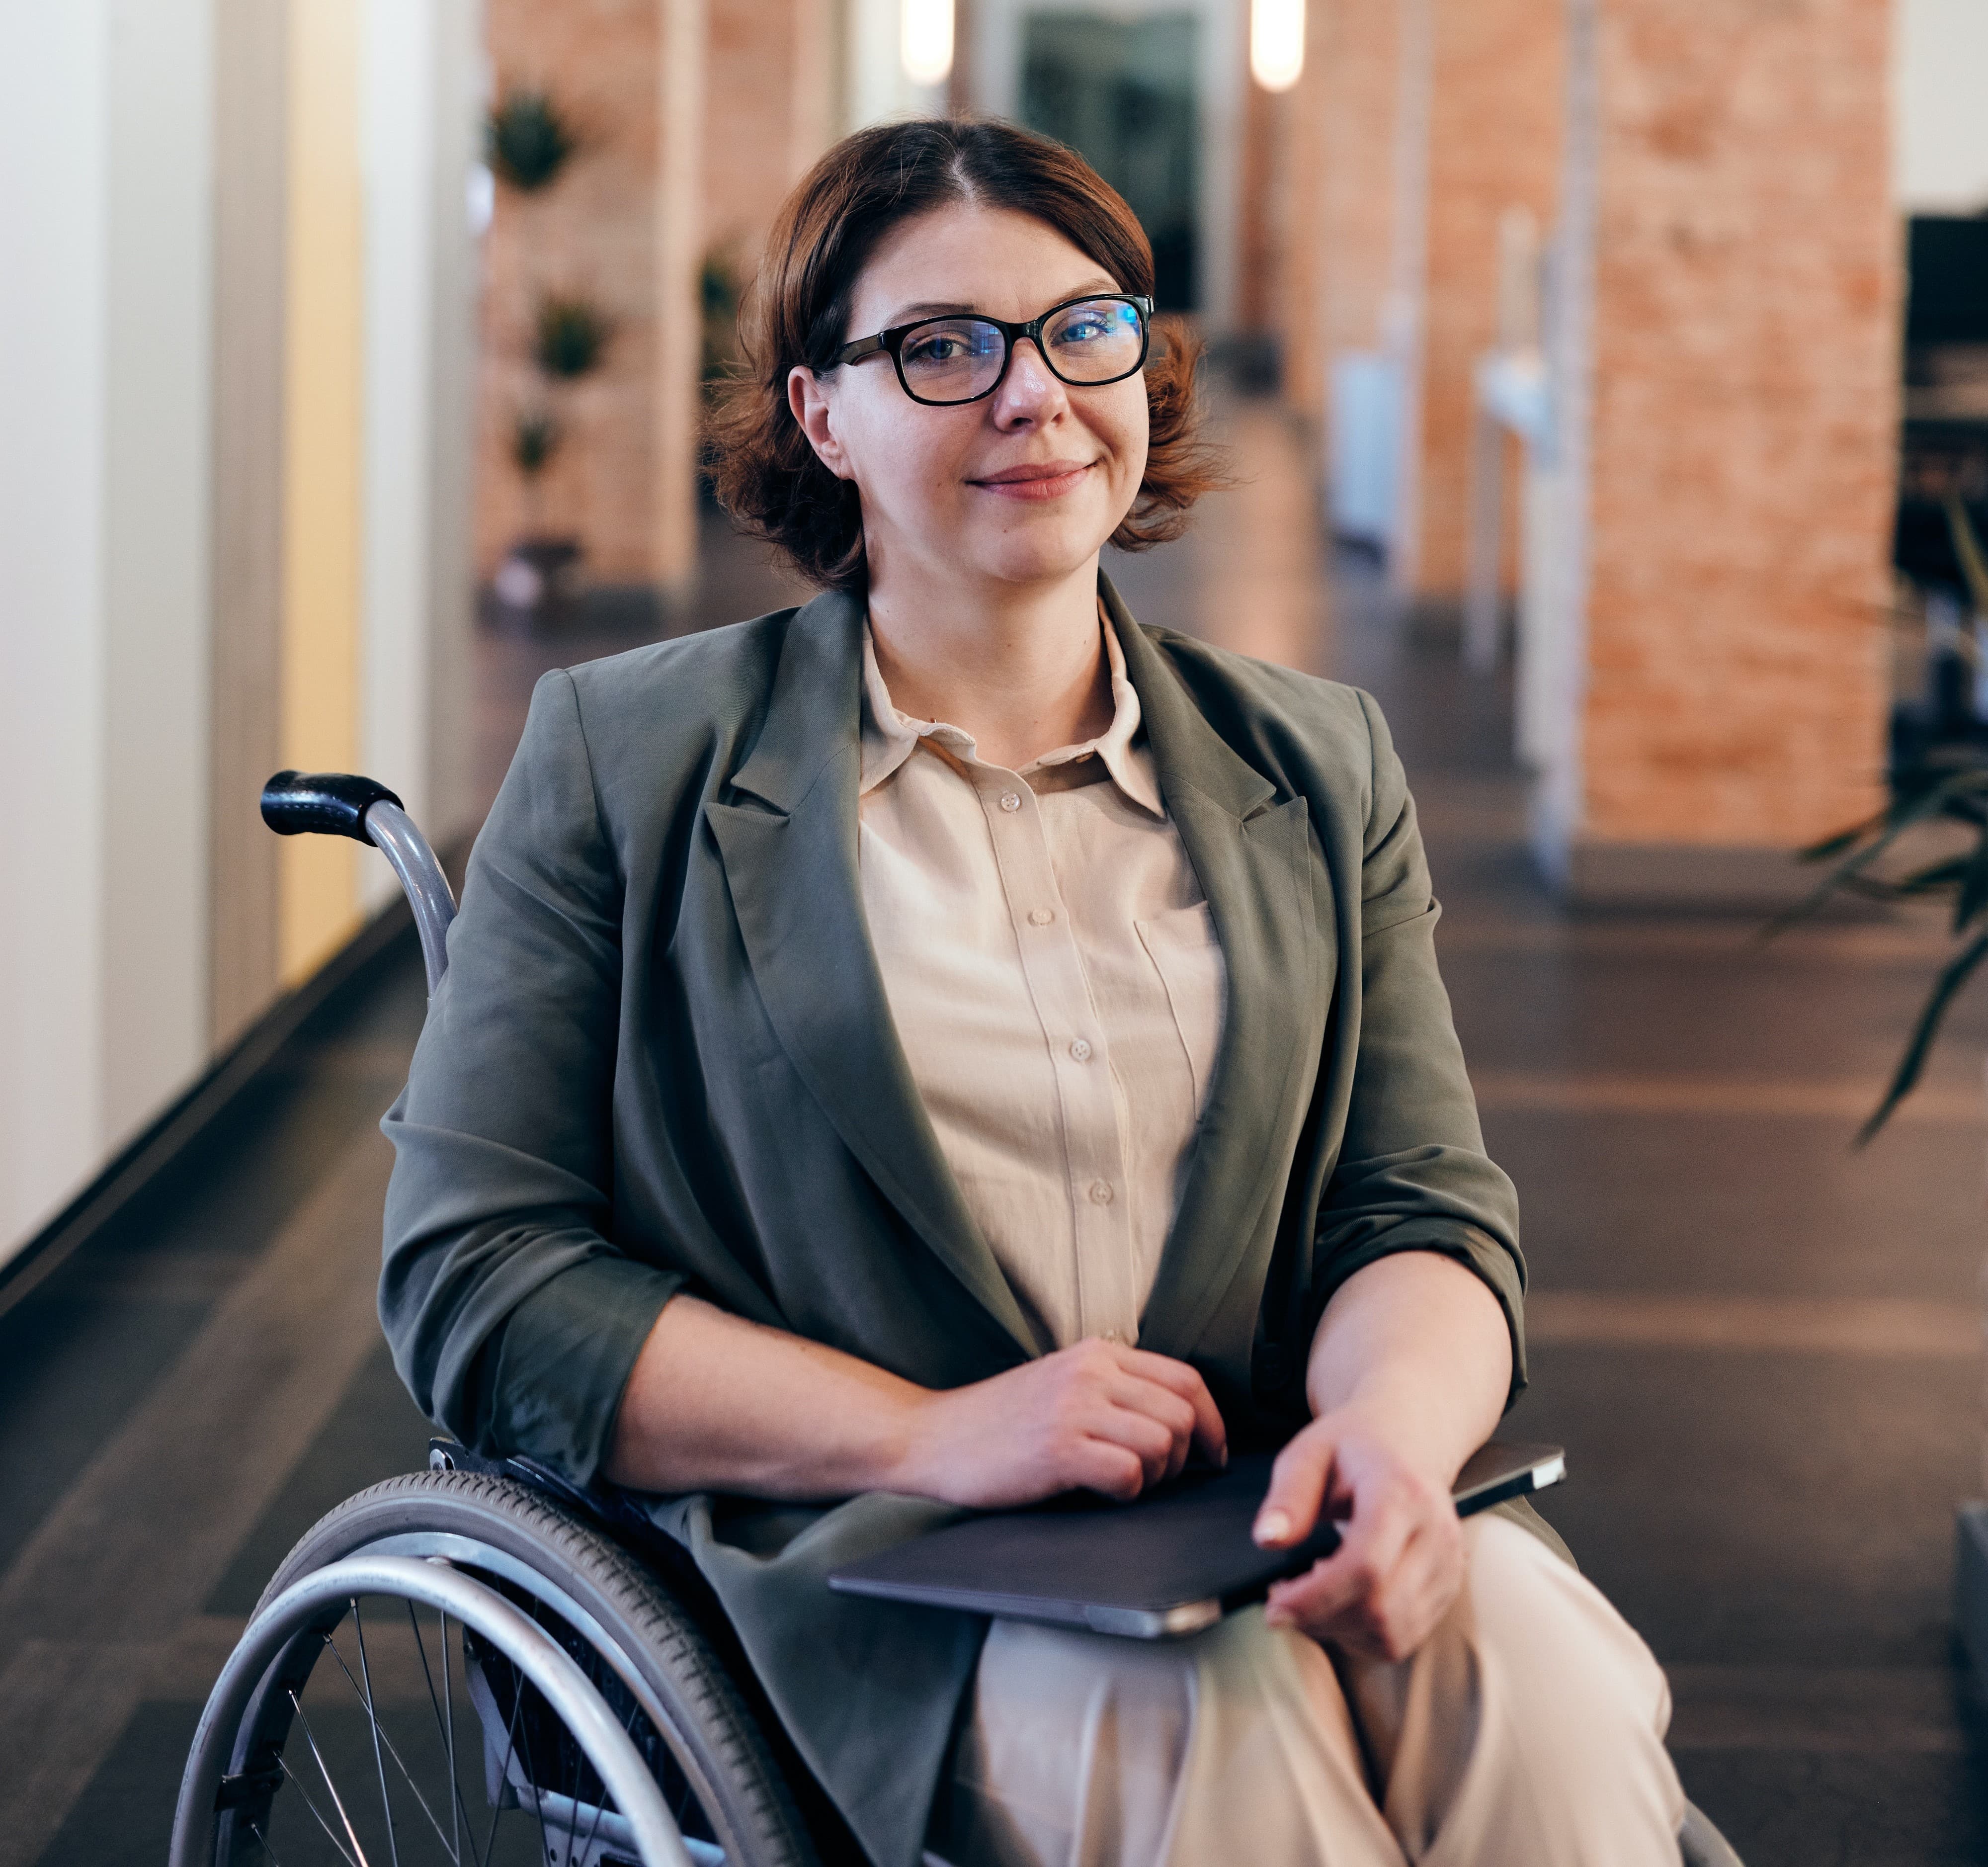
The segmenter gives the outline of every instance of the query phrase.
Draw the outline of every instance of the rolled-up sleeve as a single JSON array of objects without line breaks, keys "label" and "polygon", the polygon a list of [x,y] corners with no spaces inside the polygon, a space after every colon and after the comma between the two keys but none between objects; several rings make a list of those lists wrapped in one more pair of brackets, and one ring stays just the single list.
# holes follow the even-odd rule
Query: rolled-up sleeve
[{"label": "rolled-up sleeve", "polygon": [[1378,706],[1362,694],[1372,745],[1372,800],[1362,852],[1359,1038],[1344,1142],[1320,1213],[1314,1318],[1341,1284],[1367,1265],[1398,1250],[1431,1250],[1452,1258],[1479,1275],[1499,1300],[1511,1332],[1513,1399],[1525,1385],[1524,1266],[1520,1247],[1517,1196],[1510,1179],[1485,1153],[1476,1109],[1433,948],[1439,914],[1406,778]]},{"label": "rolled-up sleeve", "polygon": [[620,1013],[621,877],[600,817],[577,695],[570,675],[554,671],[538,683],[519,748],[471,858],[460,912],[448,935],[448,970],[431,1004],[407,1087],[381,1125],[397,1154],[387,1201],[380,1312],[401,1377],[428,1416],[486,1453],[527,1453],[585,1483],[605,1458],[624,1385],[658,1314],[684,1280],[668,1267],[631,1257],[612,1241],[613,1082]]}]

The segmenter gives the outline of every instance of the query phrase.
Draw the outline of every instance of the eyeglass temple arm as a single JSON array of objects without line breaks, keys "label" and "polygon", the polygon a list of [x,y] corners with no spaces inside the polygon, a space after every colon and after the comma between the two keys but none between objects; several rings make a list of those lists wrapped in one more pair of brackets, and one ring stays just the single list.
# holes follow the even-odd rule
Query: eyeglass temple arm
[{"label": "eyeglass temple arm", "polygon": [[836,353],[833,361],[838,365],[854,362],[866,356],[882,352],[887,349],[886,338],[889,333],[884,333],[851,342]]}]

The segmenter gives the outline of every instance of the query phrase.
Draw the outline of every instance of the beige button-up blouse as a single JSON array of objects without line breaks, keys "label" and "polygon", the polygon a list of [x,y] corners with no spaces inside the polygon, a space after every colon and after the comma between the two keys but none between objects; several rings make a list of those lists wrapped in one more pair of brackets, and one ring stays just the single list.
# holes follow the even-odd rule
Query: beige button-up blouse
[{"label": "beige button-up blouse", "polygon": [[1092,1334],[1134,1343],[1176,1205],[1219,1043],[1226,979],[1209,910],[1159,793],[1149,752],[1136,742],[1141,714],[1114,632],[1104,623],[1115,717],[1100,739],[1049,752],[1018,773],[982,762],[970,736],[949,724],[912,720],[893,706],[866,627],[858,861],[862,896],[884,984],[911,1073],[965,1200],[1023,1307],[1046,1342],[1060,1347]]}]

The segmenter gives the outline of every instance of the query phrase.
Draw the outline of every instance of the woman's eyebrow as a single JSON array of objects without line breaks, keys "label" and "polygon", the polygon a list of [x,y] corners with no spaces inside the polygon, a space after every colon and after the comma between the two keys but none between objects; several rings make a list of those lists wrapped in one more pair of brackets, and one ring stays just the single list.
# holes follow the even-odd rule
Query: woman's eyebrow
[{"label": "woman's eyebrow", "polygon": [[[926,317],[975,313],[977,308],[969,303],[957,302],[921,301],[898,307],[883,328],[890,329]],[[1118,288],[1108,279],[1100,276],[1080,284],[1052,303],[1058,305],[1093,293],[1116,293]]]}]

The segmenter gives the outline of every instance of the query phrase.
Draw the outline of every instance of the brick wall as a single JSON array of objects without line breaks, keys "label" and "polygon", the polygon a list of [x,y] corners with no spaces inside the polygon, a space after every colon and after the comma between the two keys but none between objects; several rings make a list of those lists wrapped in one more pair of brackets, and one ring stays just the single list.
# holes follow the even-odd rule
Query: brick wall
[{"label": "brick wall", "polygon": [[784,195],[832,140],[833,81],[829,0],[707,0],[708,27],[705,183],[705,221],[710,241],[727,251],[748,277],[756,266],[767,228]]},{"label": "brick wall", "polygon": [[1321,187],[1319,279],[1322,339],[1327,356],[1341,350],[1373,348],[1380,343],[1392,262],[1395,220],[1395,125],[1399,95],[1398,0],[1317,0],[1320,21],[1307,63],[1317,74],[1315,96],[1320,123]]},{"label": "brick wall", "polygon": [[[476,553],[479,574],[486,577],[512,540],[534,523],[510,450],[518,409],[543,400],[556,406],[565,438],[545,473],[538,527],[583,538],[590,577],[607,582],[647,582],[655,576],[652,485],[653,314],[658,9],[654,0],[489,0],[486,31],[499,95],[513,86],[543,87],[577,122],[584,143],[548,188],[524,195],[499,183],[495,218],[484,240],[480,340]],[[544,394],[529,358],[536,305],[544,292],[582,293],[600,303],[617,326],[603,366],[590,376]]]},{"label": "brick wall", "polygon": [[1885,701],[1879,610],[1888,544],[1898,389],[1898,235],[1889,197],[1886,105],[1888,0],[1780,0],[1773,7],[1707,8],[1699,0],[1612,0],[1603,10],[1588,686],[1584,723],[1585,834],[1621,842],[1787,844],[1827,831],[1871,808],[1877,793]]},{"label": "brick wall", "polygon": [[1554,217],[1560,156],[1565,0],[1439,0],[1434,10],[1421,445],[1420,536],[1414,556],[1418,588],[1423,594],[1453,596],[1464,587],[1468,546],[1473,365],[1496,337],[1499,219],[1508,207],[1529,208],[1543,230]]},{"label": "brick wall", "polygon": [[[512,86],[542,86],[576,120],[584,142],[549,188],[527,196],[499,184],[495,217],[484,242],[478,396],[477,563],[486,578],[512,541],[529,528],[580,536],[593,581],[647,583],[658,580],[657,251],[660,0],[488,0],[487,36],[500,94]],[[698,245],[725,247],[749,276],[777,204],[830,138],[835,84],[830,0],[708,0]],[[600,303],[616,327],[602,368],[546,392],[529,360],[536,307],[544,293],[583,293]],[[516,411],[537,401],[555,408],[565,437],[541,482],[540,511],[534,516],[510,454]]]}]

